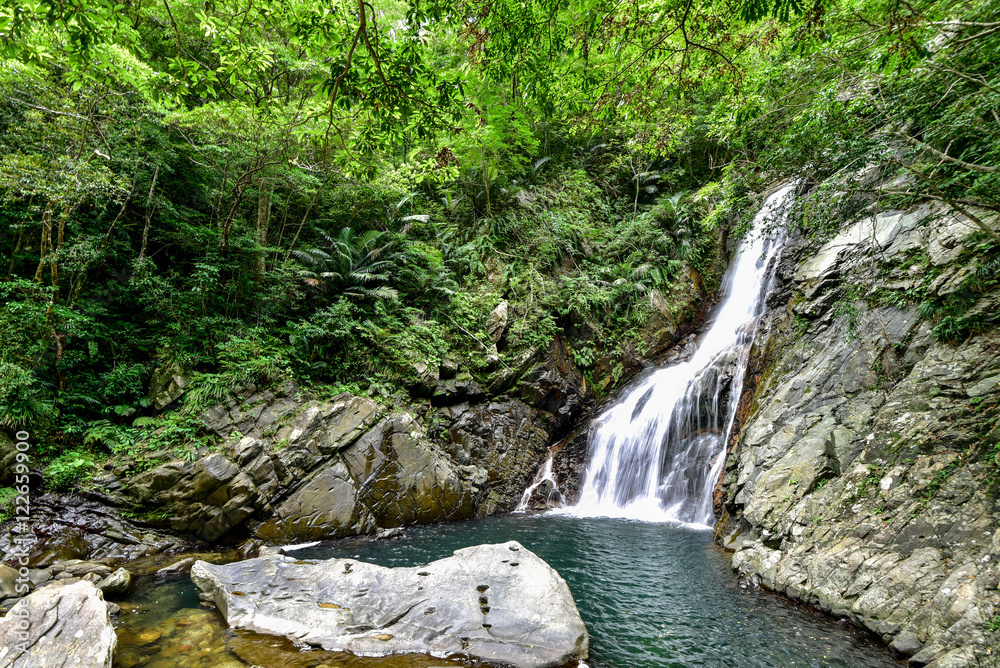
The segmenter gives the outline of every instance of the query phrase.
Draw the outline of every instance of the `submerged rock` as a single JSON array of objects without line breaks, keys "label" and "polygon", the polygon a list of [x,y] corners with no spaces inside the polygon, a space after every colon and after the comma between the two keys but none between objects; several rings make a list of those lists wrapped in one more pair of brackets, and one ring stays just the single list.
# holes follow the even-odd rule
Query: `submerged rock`
[{"label": "submerged rock", "polygon": [[130,572],[124,568],[119,568],[96,584],[97,586],[105,595],[114,595],[127,593],[131,586],[132,580]]},{"label": "submerged rock", "polygon": [[231,627],[286,637],[331,651],[344,651],[367,656],[413,653],[469,656],[526,668],[554,667],[588,657],[589,637],[566,582],[552,567],[514,540],[504,544],[475,546],[456,551],[454,555],[416,568],[387,568],[346,558],[314,562],[276,555],[220,566],[197,561],[191,575],[203,599],[215,603]]},{"label": "submerged rock", "polygon": [[111,623],[109,610],[100,590],[87,581],[78,581],[72,584],[56,582],[39,589],[21,601],[0,622],[0,665],[12,668],[45,668],[79,667],[110,668],[117,643],[116,635]]}]

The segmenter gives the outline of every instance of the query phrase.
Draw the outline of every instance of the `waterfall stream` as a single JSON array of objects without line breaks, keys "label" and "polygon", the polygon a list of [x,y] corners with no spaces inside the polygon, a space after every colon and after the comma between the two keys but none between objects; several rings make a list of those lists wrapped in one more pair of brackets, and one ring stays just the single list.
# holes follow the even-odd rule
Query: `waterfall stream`
[{"label": "waterfall stream", "polygon": [[579,503],[567,512],[578,516],[593,517],[606,516],[707,526],[713,523],[712,492],[725,460],[725,444],[734,420],[757,318],[761,313],[780,246],[780,235],[768,235],[767,230],[782,227],[767,223],[781,215],[794,187],[790,184],[769,196],[753,220],[753,229],[740,246],[722,284],[723,301],[690,360],[655,371],[624,394],[617,403],[593,421],[588,443],[591,457]]},{"label": "waterfall stream", "polygon": [[564,498],[558,488],[557,482],[553,472],[554,456],[553,448],[550,453],[542,468],[536,475],[532,483],[524,492],[521,499],[513,512],[522,513],[530,511],[532,496],[540,487],[545,495],[545,505],[550,508],[560,508],[564,506]]}]

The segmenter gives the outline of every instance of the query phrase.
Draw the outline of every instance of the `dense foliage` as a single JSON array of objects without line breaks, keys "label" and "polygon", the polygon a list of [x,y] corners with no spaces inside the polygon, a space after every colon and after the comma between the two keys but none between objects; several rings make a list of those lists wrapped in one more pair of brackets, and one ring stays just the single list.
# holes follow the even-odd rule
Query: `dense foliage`
[{"label": "dense foliage", "polygon": [[[836,193],[815,199],[801,218],[819,234],[874,197],[901,204],[931,197],[977,220],[1000,207],[997,166],[1000,161],[1000,27],[991,2],[850,0],[822,2],[653,0],[411,1],[218,0],[208,3],[2,0],[0,6],[0,249],[6,261],[0,289],[0,425],[43,434],[57,482],[91,461],[88,453],[125,448],[167,422],[179,445],[200,438],[187,414],[248,384],[271,385],[288,378],[328,391],[348,388],[390,398],[419,380],[415,365],[456,358],[481,379],[572,330],[576,362],[589,370],[597,354],[637,342],[654,306],[690,284],[690,268],[717,277],[729,236],[740,232],[762,184],[794,174],[816,182],[841,174]],[[149,379],[156,369],[178,369],[192,378],[183,411],[156,420],[148,396]],[[497,351],[484,330],[489,312],[504,298],[511,303],[511,332]],[[891,188],[865,176],[865,165],[899,177]]]}]

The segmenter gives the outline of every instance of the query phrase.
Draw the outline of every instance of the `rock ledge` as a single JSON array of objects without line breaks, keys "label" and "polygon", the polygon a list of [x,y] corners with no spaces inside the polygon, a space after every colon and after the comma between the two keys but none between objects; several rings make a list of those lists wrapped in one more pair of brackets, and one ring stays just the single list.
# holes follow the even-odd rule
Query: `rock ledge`
[{"label": "rock ledge", "polygon": [[438,656],[465,655],[524,668],[556,667],[588,657],[589,637],[567,584],[551,566],[515,541],[502,544],[474,546],[456,551],[453,556],[412,568],[387,568],[350,559],[304,561],[279,554],[220,566],[198,561],[190,572],[203,600],[215,603],[231,627],[278,635],[328,650],[372,656],[406,653],[423,653]]}]

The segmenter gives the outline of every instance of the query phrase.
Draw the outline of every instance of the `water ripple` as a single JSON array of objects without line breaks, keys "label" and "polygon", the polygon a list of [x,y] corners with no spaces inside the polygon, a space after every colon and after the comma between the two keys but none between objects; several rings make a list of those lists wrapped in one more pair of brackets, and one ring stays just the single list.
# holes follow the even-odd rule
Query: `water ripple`
[{"label": "water ripple", "polygon": [[701,666],[751,668],[863,668],[896,664],[885,649],[851,628],[765,593],[745,592],[736,587],[728,556],[712,544],[709,533],[675,525],[549,514],[541,516],[513,516],[453,524],[407,529],[408,538],[389,541],[348,540],[333,542],[298,552],[299,557],[323,558],[349,556],[390,566],[411,566],[450,555],[454,550],[474,544],[517,540],[555,567],[568,582],[591,634],[592,668],[668,668]]}]

